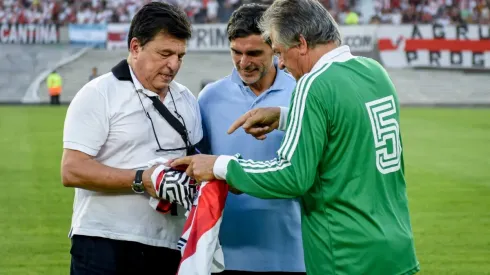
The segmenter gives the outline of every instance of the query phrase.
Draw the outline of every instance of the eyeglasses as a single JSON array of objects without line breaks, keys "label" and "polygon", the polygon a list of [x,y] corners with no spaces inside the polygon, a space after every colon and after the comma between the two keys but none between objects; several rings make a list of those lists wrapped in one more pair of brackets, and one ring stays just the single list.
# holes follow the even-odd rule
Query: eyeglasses
[{"label": "eyeglasses", "polygon": [[[190,142],[188,135],[188,131],[185,122],[184,118],[178,113],[176,105],[172,94],[169,87],[168,92],[172,98],[172,102],[174,106],[174,112],[177,117],[177,118],[181,120],[184,128],[185,129],[184,133],[185,137],[183,137],[186,142],[187,143],[185,147],[176,148],[168,149],[163,149],[161,146],[155,130],[154,124],[151,117],[147,111],[146,110],[142,102],[141,98],[139,94],[143,92],[141,89],[137,90],[136,91],[144,112],[146,116],[149,120],[151,125],[155,140],[158,146],[158,150],[157,148],[156,151],[157,153],[166,152],[171,152],[185,150],[187,151],[189,156],[189,152],[195,151],[198,153],[200,153]],[[147,95],[143,93],[145,96],[151,99],[150,96]],[[161,99],[156,99],[159,100]]]}]

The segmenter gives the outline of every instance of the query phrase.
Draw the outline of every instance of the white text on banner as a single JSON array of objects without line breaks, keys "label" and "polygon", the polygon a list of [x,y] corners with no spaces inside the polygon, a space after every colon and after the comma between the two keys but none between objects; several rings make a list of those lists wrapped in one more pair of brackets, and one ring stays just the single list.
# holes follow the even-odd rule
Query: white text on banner
[{"label": "white text on banner", "polygon": [[228,36],[226,30],[226,24],[196,24],[192,26],[192,37],[188,43],[188,51],[204,51],[225,52],[229,51],[229,45]]},{"label": "white text on banner", "polygon": [[0,24],[0,44],[55,44],[59,43],[59,26],[52,24]]}]

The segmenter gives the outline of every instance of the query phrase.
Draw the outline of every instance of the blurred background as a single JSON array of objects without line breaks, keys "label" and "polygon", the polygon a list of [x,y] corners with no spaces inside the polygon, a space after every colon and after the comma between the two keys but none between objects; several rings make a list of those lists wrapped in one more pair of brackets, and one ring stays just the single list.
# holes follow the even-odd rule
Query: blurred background
[{"label": "blurred background", "polygon": [[[490,274],[490,0],[320,0],[339,23],[344,42],[354,54],[375,59],[385,67],[396,86],[402,106],[401,121],[410,207],[418,257],[421,263],[421,274]],[[73,202],[73,190],[62,187],[60,176],[63,124],[67,106],[81,87],[94,77],[106,73],[128,54],[126,39],[130,21],[139,8],[149,1],[131,0],[82,1],[34,0],[0,0],[0,155],[0,185],[0,274],[68,274],[70,257],[68,236]],[[168,0],[185,10],[193,24],[193,36],[188,45],[188,51],[177,79],[197,96],[205,84],[228,75],[233,68],[226,31],[226,22],[235,8],[252,0]],[[56,100],[48,90],[47,78],[58,80],[62,88]],[[272,0],[257,1],[270,4]]]}]

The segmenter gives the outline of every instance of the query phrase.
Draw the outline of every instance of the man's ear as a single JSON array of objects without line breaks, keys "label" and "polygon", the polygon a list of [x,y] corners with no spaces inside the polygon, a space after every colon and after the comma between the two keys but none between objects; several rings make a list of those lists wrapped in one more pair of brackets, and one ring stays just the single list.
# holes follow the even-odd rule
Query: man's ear
[{"label": "man's ear", "polygon": [[129,47],[130,53],[134,56],[136,56],[141,50],[141,48],[140,43],[136,37],[133,37],[130,42],[130,46]]},{"label": "man's ear", "polygon": [[302,34],[301,36],[300,34],[298,47],[300,55],[305,56],[308,50],[308,47],[307,42]]}]

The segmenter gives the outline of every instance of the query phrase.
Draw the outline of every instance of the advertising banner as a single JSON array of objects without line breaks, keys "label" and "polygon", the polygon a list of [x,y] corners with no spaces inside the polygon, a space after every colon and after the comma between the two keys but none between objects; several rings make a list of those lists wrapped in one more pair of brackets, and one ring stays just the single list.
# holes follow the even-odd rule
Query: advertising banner
[{"label": "advertising banner", "polygon": [[436,25],[421,25],[381,26],[378,30],[378,47],[380,52],[381,60],[384,66],[394,68],[417,67],[456,68],[462,69],[467,68],[483,69],[490,68],[490,26],[486,25]]},{"label": "advertising banner", "polygon": [[[189,42],[188,47],[189,51],[202,51],[225,52],[229,52],[229,43],[226,31],[226,24],[200,24],[196,25],[193,25],[193,36]],[[349,45],[353,52],[365,52],[372,51],[376,42],[376,31],[378,27],[370,25],[371,26],[340,26],[344,45]]]},{"label": "advertising banner", "polygon": [[[423,67],[465,69],[490,69],[490,25],[435,25],[370,25],[340,26],[343,44],[349,46],[352,52],[357,54],[371,56],[378,59],[378,50],[380,61],[385,67],[392,68]],[[192,38],[188,42],[188,51],[199,52],[229,52],[229,44],[226,31],[226,24],[197,24],[192,26],[193,30]],[[126,49],[129,24],[109,24],[107,28],[107,49]]]},{"label": "advertising banner", "polygon": [[349,46],[352,52],[371,52],[375,48],[376,40],[376,34],[378,26],[372,25],[364,25],[362,26],[340,26],[340,30],[342,38],[343,44]]},{"label": "advertising banner", "polygon": [[54,24],[0,24],[0,44],[55,44],[59,43],[59,27]]},{"label": "advertising banner", "polygon": [[188,44],[188,51],[204,51],[225,52],[229,52],[229,43],[227,34],[226,29],[226,24],[197,24],[192,26],[193,30],[192,37]]}]

